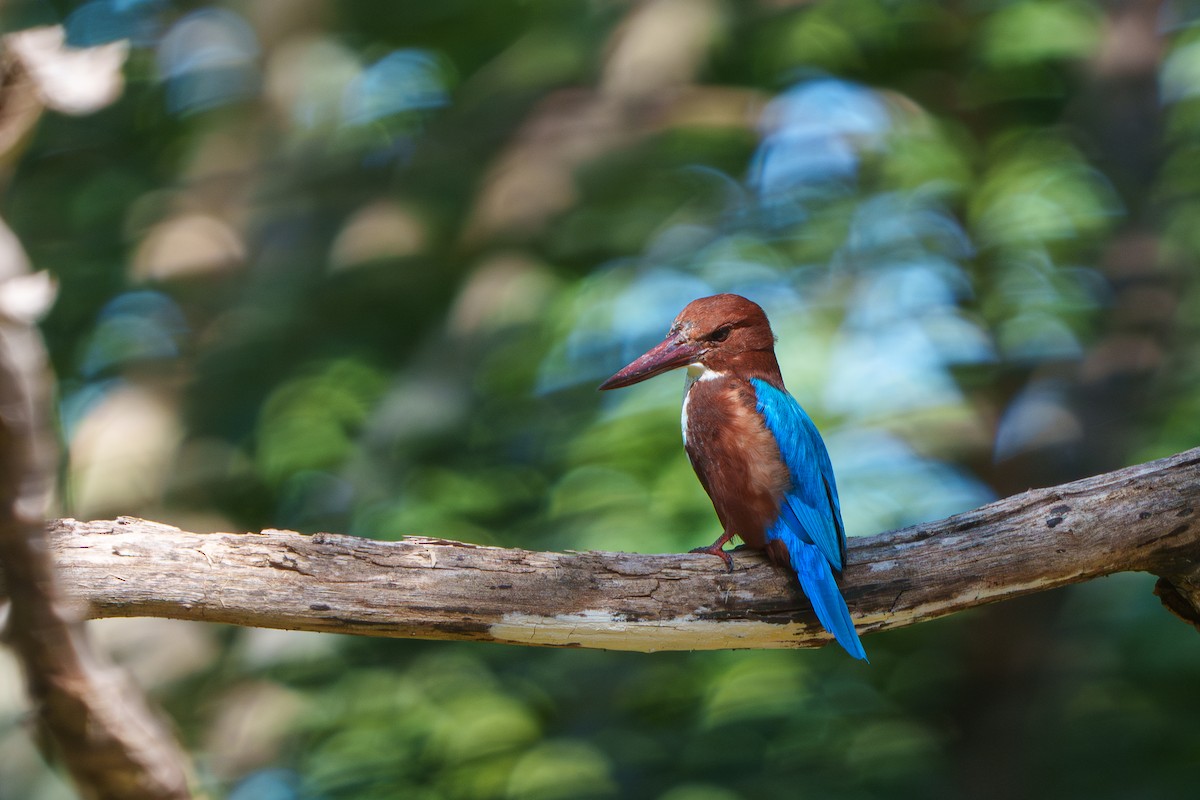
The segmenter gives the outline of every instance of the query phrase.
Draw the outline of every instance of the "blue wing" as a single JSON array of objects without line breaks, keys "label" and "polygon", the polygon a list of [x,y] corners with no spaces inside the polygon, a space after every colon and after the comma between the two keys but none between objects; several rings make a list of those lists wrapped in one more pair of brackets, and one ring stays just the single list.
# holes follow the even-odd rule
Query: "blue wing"
[{"label": "blue wing", "polygon": [[791,478],[791,487],[785,498],[779,517],[766,533],[767,540],[780,540],[785,544],[793,568],[821,623],[853,657],[867,659],[834,575],[844,567],[845,533],[832,465],[823,441],[814,424],[794,398],[760,379],[752,379],[757,409],[778,444]]},{"label": "blue wing", "polygon": [[784,517],[789,509],[798,524],[790,527],[805,541],[816,546],[836,571],[840,572],[844,566],[845,535],[838,495],[831,462],[825,445],[814,423],[792,396],[760,379],[752,379],[752,384],[756,392],[757,408],[777,442],[792,480],[792,487],[787,496]]}]

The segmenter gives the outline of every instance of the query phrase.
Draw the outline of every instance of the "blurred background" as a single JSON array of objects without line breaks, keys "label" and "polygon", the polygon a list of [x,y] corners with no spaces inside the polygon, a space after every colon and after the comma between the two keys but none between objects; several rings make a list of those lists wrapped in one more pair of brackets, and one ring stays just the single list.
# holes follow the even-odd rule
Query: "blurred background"
[{"label": "blurred background", "polygon": [[[129,42],[112,103],[86,116],[47,112],[16,160],[0,165],[0,236],[9,252],[54,276],[59,299],[42,324],[58,379],[64,515],[95,519],[130,513],[200,531],[288,528],[394,539],[410,533],[522,548],[678,552],[713,541],[719,526],[680,446],[678,375],[601,397],[596,383],[656,341],[686,301],[722,290],[746,294],[768,310],[787,384],[825,432],[852,536],[938,518],[1035,486],[1051,485],[1186,449],[1200,442],[1200,4],[1146,0],[811,0],[595,0],[176,2],[170,0],[0,1],[0,31],[61,24],[70,47]],[[476,798],[1055,797],[1189,797],[1200,765],[1200,637],[1159,607],[1148,575],[1122,575],[868,638],[869,668],[837,650],[644,655],[340,637],[149,620],[93,622],[93,631],[168,711],[213,797],[235,799]],[[74,792],[34,752],[15,666],[0,651],[0,800],[59,800]]]}]

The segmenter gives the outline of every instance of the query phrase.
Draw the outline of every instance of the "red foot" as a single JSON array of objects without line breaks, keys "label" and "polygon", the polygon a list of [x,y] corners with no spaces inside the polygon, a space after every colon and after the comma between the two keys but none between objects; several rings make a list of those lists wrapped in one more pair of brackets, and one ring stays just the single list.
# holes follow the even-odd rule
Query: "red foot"
[{"label": "red foot", "polygon": [[723,549],[723,544],[728,539],[722,539],[709,546],[696,548],[689,551],[691,553],[701,553],[713,555],[720,558],[724,561],[728,572],[732,573],[734,569],[732,556]]}]

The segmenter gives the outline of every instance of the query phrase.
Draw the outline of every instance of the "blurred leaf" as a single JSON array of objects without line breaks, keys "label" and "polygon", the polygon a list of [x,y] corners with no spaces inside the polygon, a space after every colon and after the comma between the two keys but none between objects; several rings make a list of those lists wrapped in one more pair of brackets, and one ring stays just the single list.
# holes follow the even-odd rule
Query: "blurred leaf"
[{"label": "blurred leaf", "polygon": [[305,376],[292,379],[275,390],[264,406],[258,429],[257,459],[263,476],[270,482],[280,483],[288,476],[302,470],[336,467],[352,454],[357,432],[383,389],[384,382],[379,372],[358,361],[343,360],[331,363]]},{"label": "blurred leaf", "polygon": [[1090,56],[1098,47],[1102,30],[1101,12],[1094,6],[1073,0],[1027,0],[1022,2],[1004,4],[989,19],[983,29],[982,57],[994,67],[1004,68],[1053,59],[1081,59]]},{"label": "blurred leaf", "polygon": [[584,742],[575,740],[554,740],[545,743],[529,751],[515,766],[511,775],[506,796],[515,800],[552,800],[572,798],[590,798],[614,796],[617,788],[610,774],[610,767],[606,759],[598,750]]}]

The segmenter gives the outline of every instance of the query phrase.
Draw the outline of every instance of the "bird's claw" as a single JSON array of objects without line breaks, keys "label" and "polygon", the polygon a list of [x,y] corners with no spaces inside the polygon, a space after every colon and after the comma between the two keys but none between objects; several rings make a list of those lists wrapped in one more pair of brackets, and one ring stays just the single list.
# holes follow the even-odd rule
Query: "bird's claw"
[{"label": "bird's claw", "polygon": [[722,548],[721,544],[717,543],[709,546],[695,548],[689,551],[689,553],[700,554],[708,554],[716,556],[720,558],[724,561],[727,572],[732,573],[734,569],[732,556]]}]

